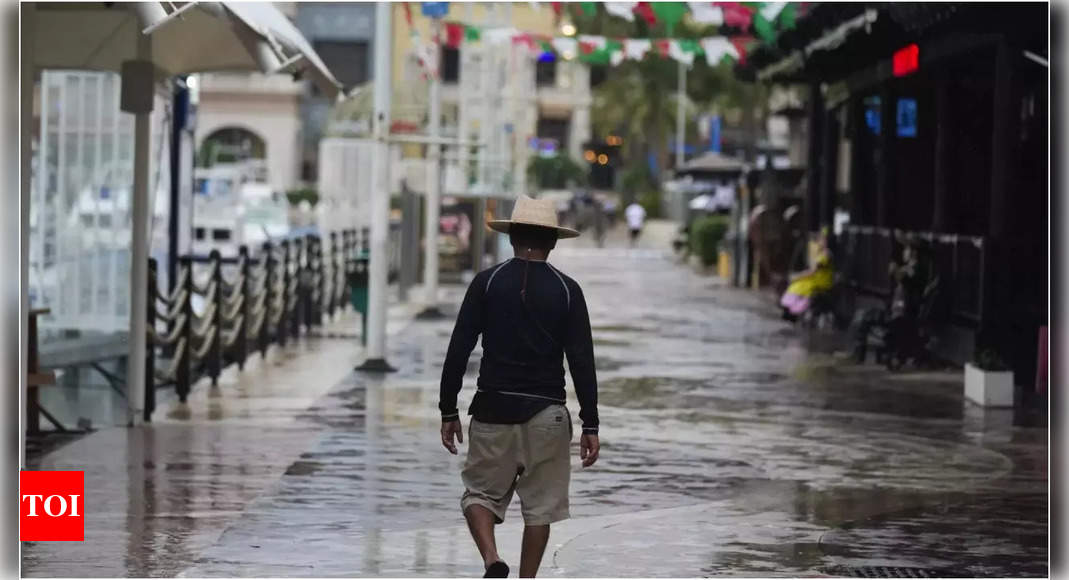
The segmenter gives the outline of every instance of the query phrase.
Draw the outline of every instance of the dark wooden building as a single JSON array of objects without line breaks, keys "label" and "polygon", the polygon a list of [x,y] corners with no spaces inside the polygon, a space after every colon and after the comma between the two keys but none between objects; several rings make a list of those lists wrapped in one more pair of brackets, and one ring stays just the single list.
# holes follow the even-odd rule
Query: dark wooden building
[{"label": "dark wooden building", "polygon": [[808,155],[805,208],[806,222],[811,233],[831,224],[836,210],[849,212],[850,223],[837,238],[837,263],[859,294],[884,298],[893,290],[886,266],[903,238],[915,237],[930,241],[943,284],[945,300],[941,309],[942,347],[949,359],[967,360],[976,347],[993,348],[1013,365],[1018,385],[1034,384],[1039,328],[1048,324],[1049,115],[1048,110],[1048,4],[1037,3],[811,3],[795,29],[782,33],[774,44],[753,52],[737,74],[756,81],[807,86],[808,102]]}]

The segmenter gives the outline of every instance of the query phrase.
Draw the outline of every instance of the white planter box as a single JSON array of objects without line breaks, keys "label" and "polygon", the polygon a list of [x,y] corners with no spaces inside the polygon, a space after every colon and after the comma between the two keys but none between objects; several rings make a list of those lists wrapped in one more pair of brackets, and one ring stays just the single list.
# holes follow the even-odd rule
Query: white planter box
[{"label": "white planter box", "polygon": [[965,366],[965,398],[983,407],[1014,407],[1014,384],[1012,371],[985,371],[968,362]]}]

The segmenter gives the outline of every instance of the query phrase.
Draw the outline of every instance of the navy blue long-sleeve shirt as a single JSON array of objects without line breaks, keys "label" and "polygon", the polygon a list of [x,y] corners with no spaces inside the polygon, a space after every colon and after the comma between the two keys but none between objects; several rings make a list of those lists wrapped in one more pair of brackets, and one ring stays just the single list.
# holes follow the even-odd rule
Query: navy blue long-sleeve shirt
[{"label": "navy blue long-sleeve shirt", "polygon": [[450,342],[442,372],[439,407],[444,421],[458,419],[457,401],[468,359],[481,334],[483,351],[477,384],[479,388],[468,413],[480,421],[490,423],[523,423],[547,406],[565,401],[565,381],[563,359],[567,358],[579,404],[584,434],[598,432],[597,386],[590,321],[584,297],[579,284],[546,262],[513,258],[476,275],[465,295]]}]

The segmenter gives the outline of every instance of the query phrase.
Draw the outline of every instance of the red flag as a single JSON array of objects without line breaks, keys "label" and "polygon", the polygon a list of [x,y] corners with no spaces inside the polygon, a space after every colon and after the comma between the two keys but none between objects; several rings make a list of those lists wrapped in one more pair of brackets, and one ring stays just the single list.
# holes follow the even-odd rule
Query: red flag
[{"label": "red flag", "polygon": [[651,7],[649,2],[638,2],[632,11],[640,16],[651,26],[656,25],[657,21],[656,15]]},{"label": "red flag", "polygon": [[458,48],[462,43],[464,36],[464,27],[462,24],[449,22],[451,23],[445,23],[446,35],[446,45],[452,48]]},{"label": "red flag", "polygon": [[659,39],[655,41],[655,45],[657,49],[659,56],[663,57],[667,57],[669,55],[670,47],[670,41],[666,39]]},{"label": "red flag", "polygon": [[535,47],[534,39],[532,37],[529,33],[518,33],[512,37],[512,44],[520,44],[524,45],[529,49],[533,50]]},{"label": "red flag", "polygon": [[403,5],[405,19],[410,30],[411,30],[413,26],[413,22],[411,10],[409,3],[405,2]]},{"label": "red flag", "polygon": [[729,39],[732,44],[735,48],[739,55],[738,64],[743,65],[745,64],[747,55],[747,48],[750,43],[754,41],[754,36],[744,35],[746,36],[734,36]]},{"label": "red flag", "polygon": [[745,30],[749,30],[752,24],[753,16],[753,11],[748,7],[736,2],[714,2],[714,4],[722,8],[724,25],[735,27]]},{"label": "red flag", "polygon": [[557,19],[560,19],[563,9],[563,2],[551,2],[552,9]]}]

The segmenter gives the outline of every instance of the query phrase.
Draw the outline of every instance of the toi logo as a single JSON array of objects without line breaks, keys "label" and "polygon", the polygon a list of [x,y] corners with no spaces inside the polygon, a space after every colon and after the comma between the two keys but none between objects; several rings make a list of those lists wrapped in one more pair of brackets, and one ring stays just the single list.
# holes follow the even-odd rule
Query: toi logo
[{"label": "toi logo", "polygon": [[20,471],[20,541],[84,541],[84,473],[80,471]]}]

